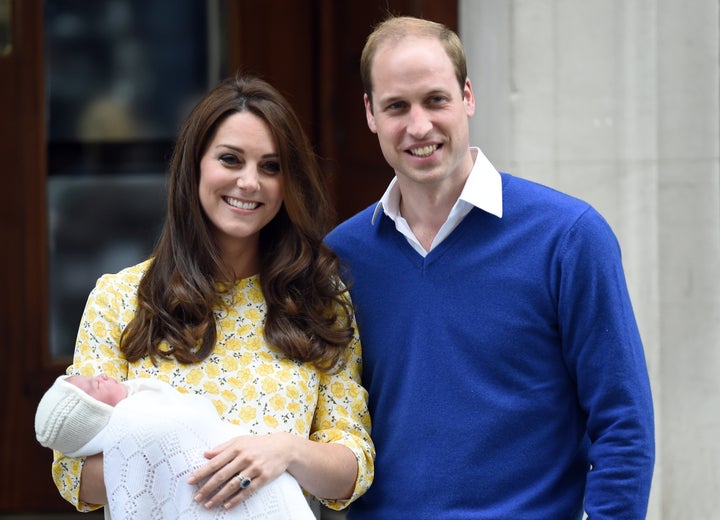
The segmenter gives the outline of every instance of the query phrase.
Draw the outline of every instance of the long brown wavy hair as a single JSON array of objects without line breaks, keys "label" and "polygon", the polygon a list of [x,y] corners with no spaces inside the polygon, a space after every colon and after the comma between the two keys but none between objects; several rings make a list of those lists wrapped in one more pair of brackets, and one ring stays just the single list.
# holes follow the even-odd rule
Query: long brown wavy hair
[{"label": "long brown wavy hair", "polygon": [[[197,362],[211,355],[216,341],[217,329],[214,311],[222,306],[224,292],[233,288],[234,274],[222,261],[218,246],[213,238],[212,225],[202,210],[199,197],[200,161],[220,124],[231,114],[248,111],[267,123],[274,139],[280,160],[283,179],[283,204],[277,216],[260,231],[260,280],[267,307],[264,330],[266,341],[292,359],[304,362],[313,362],[321,369],[329,369],[336,365],[353,336],[352,317],[345,290],[340,281],[338,257],[322,242],[330,228],[333,216],[328,199],[327,186],[309,141],[294,111],[282,95],[265,81],[251,76],[238,76],[222,81],[195,106],[182,127],[170,163],[167,215],[161,235],[152,255],[153,260],[139,284],[137,313],[123,332],[120,343],[123,354],[131,362],[148,355],[152,360],[171,357],[184,364]],[[167,340],[167,348],[160,347]]]}]

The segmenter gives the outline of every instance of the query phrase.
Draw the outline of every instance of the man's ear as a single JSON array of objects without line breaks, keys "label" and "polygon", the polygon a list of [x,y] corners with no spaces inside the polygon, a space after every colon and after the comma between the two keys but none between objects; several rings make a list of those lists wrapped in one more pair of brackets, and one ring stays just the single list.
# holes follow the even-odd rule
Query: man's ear
[{"label": "man's ear", "polygon": [[376,127],[375,120],[372,107],[372,102],[368,95],[364,93],[363,99],[365,107],[366,117],[368,126],[371,132],[377,133],[377,129]]},{"label": "man's ear", "polygon": [[474,95],[471,84],[469,78],[467,78],[464,86],[463,93],[464,102],[466,109],[466,113],[468,117],[473,117],[475,110],[475,100]]}]

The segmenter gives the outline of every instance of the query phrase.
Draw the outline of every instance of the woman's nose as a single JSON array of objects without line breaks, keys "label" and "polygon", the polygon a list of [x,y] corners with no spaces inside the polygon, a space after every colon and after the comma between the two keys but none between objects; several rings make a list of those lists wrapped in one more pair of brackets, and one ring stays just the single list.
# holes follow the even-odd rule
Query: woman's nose
[{"label": "woman's nose", "polygon": [[237,178],[236,183],[239,188],[244,191],[253,192],[259,190],[259,176],[257,172],[256,168],[247,167],[240,171]]}]

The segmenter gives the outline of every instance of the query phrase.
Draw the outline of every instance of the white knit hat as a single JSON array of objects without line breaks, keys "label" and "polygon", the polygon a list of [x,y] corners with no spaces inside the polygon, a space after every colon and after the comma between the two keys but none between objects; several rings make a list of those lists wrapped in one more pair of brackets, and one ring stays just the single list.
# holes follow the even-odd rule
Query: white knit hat
[{"label": "white knit hat", "polygon": [[72,453],[84,446],[106,426],[114,408],[92,397],[76,386],[66,381],[68,376],[59,376],[39,402],[35,417],[35,426],[36,438],[42,446],[51,448],[65,454]]}]

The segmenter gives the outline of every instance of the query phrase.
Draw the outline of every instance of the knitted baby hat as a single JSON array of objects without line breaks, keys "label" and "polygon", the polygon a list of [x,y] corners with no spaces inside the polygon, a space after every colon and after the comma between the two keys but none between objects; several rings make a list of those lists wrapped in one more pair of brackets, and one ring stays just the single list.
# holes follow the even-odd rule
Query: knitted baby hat
[{"label": "knitted baby hat", "polygon": [[75,452],[85,445],[103,429],[107,424],[114,408],[92,397],[76,386],[66,381],[68,376],[63,376],[58,377],[39,402],[35,417],[35,428],[37,441],[43,446],[51,448],[65,454]]}]

